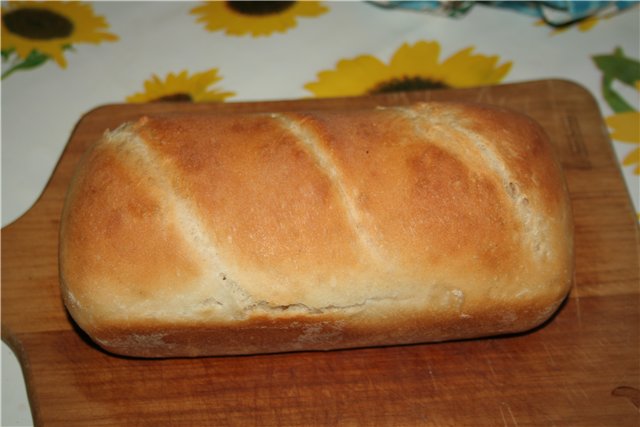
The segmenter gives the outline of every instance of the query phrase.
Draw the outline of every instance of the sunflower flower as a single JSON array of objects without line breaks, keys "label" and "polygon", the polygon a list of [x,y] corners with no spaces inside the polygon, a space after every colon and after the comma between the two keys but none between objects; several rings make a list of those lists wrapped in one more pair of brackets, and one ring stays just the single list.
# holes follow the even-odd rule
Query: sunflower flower
[{"label": "sunflower flower", "polygon": [[66,67],[64,51],[79,43],[87,43],[98,44],[104,41],[117,41],[119,37],[106,31],[109,27],[104,17],[95,15],[91,6],[77,2],[45,2],[17,1],[4,3],[1,9],[2,31],[2,40],[1,45],[3,59],[8,59],[13,53],[22,61],[12,67],[3,74],[3,78],[20,69],[27,69],[41,64],[51,58],[62,68]]},{"label": "sunflower flower", "polygon": [[267,36],[275,32],[285,32],[297,26],[297,17],[315,17],[327,12],[328,8],[315,1],[210,1],[200,6],[193,8],[190,13],[199,16],[197,22],[203,22],[207,30],[212,32],[220,30],[224,30],[227,35],[240,36],[248,34],[254,37]]},{"label": "sunflower flower", "polygon": [[473,47],[464,48],[440,63],[440,44],[435,41],[421,41],[411,45],[404,43],[394,54],[388,64],[371,55],[364,55],[349,59],[341,59],[334,70],[327,70],[319,72],[316,80],[303,86],[317,97],[354,96],[404,90],[416,90],[446,88],[458,88],[488,85],[500,82],[511,68],[511,61],[498,65],[499,57],[473,54]]},{"label": "sunflower flower", "polygon": [[137,93],[126,98],[129,103],[136,103],[162,101],[181,101],[204,102],[222,102],[227,98],[235,95],[235,92],[224,92],[210,87],[222,79],[218,74],[218,70],[215,68],[206,71],[195,73],[190,76],[186,70],[184,70],[177,74],[169,73],[163,80],[153,73],[152,77],[144,82],[144,91]]}]

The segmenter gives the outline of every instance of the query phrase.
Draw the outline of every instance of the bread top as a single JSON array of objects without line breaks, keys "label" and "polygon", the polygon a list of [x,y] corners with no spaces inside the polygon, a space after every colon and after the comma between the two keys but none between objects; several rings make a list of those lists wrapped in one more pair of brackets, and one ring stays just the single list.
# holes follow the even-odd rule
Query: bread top
[{"label": "bread top", "polygon": [[379,318],[424,311],[467,317],[491,307],[526,306],[529,302],[554,308],[568,291],[573,275],[573,234],[569,201],[562,172],[546,133],[532,119],[514,112],[481,105],[431,102],[407,106],[345,111],[146,117],[105,134],[84,156],[70,187],[62,218],[60,248],[61,283],[66,305],[81,326],[157,321],[178,323],[229,322],[260,317],[314,316],[335,313],[358,314]]}]

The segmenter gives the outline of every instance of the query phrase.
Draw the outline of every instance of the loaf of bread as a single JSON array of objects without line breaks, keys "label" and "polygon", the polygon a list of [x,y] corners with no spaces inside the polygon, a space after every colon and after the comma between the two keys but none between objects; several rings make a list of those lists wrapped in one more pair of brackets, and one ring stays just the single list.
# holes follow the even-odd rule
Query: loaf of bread
[{"label": "loaf of bread", "polygon": [[117,354],[146,357],[201,356],[319,350],[429,342],[489,336],[529,330],[551,317],[568,293],[573,279],[573,229],[569,198],[559,162],[543,129],[531,119],[516,112],[473,104],[437,102],[366,110],[291,112],[263,114],[211,114],[144,117],[108,133],[85,153],[71,182],[60,226],[60,273],[63,301],[75,321],[100,347]]}]

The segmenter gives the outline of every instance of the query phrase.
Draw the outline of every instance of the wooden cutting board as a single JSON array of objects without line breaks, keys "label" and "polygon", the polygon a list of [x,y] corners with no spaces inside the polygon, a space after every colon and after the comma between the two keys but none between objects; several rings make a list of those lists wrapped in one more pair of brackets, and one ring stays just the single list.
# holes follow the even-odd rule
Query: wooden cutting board
[{"label": "wooden cutting board", "polygon": [[[42,196],[28,213],[2,230],[2,337],[16,352],[24,370],[35,424],[49,426],[165,426],[275,425],[488,426],[639,426],[640,380],[638,226],[596,102],[584,88],[567,81],[547,80],[475,89],[391,94],[377,97],[249,103],[108,105],[91,111],[80,120]],[[515,108],[537,119],[549,133],[561,154],[571,193],[576,225],[576,281],[570,297],[553,319],[534,331],[513,336],[434,344],[324,352],[309,352],[256,356],[161,360],[144,360],[112,356],[98,349],[70,320],[61,302],[57,274],[57,242],[60,212],[70,176],[83,150],[106,129],[144,114],[170,114],[262,111],[400,104],[427,99],[477,101]]]}]

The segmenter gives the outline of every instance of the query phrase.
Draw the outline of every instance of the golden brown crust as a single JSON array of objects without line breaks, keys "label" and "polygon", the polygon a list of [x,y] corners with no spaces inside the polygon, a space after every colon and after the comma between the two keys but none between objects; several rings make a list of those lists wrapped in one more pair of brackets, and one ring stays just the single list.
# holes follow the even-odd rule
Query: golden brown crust
[{"label": "golden brown crust", "polygon": [[349,111],[144,118],[105,135],[84,158],[71,185],[62,221],[60,249],[61,283],[67,308],[80,326],[103,347],[116,353],[150,357],[238,354],[385,345],[477,337],[526,330],[548,319],[568,292],[573,274],[573,234],[570,208],[562,173],[545,132],[529,118],[510,111],[470,104],[424,103],[411,106]]}]

